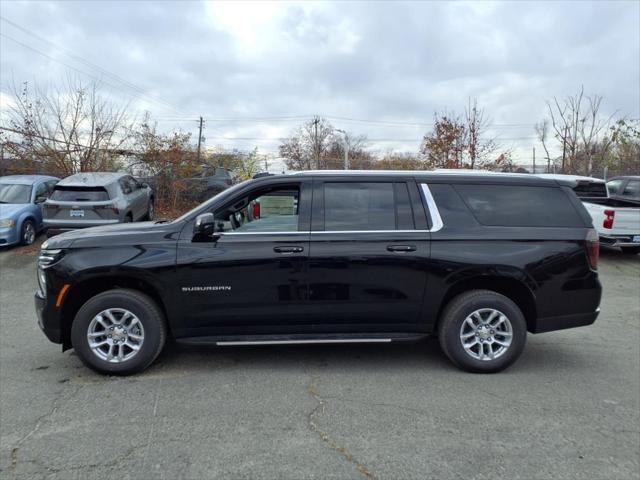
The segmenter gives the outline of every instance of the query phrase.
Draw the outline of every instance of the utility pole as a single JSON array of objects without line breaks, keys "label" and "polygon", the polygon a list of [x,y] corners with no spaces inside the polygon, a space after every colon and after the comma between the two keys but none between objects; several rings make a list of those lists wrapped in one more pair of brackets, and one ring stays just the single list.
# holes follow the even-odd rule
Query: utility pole
[{"label": "utility pole", "polygon": [[315,131],[314,136],[314,150],[316,166],[316,169],[320,170],[320,149],[318,143],[318,128],[319,118],[316,116],[313,121]]},{"label": "utility pole", "polygon": [[536,161],[535,150],[535,146],[533,146],[533,169],[532,173],[535,174],[536,172]]},{"label": "utility pole", "polygon": [[[565,172],[565,167],[566,149],[566,145],[567,131],[568,127],[566,125],[564,130],[563,145],[562,160],[561,173],[564,174]],[[555,172],[555,167],[554,170]]]},{"label": "utility pole", "polygon": [[199,164],[201,161],[201,145],[202,139],[203,119],[201,115],[199,118],[199,132],[198,139],[197,156],[197,160]]},{"label": "utility pole", "polygon": [[348,170],[349,168],[349,161],[348,157],[349,153],[349,146],[347,140],[347,132],[341,129],[337,129],[335,130],[341,133],[342,133],[343,137],[344,159],[344,170]]}]

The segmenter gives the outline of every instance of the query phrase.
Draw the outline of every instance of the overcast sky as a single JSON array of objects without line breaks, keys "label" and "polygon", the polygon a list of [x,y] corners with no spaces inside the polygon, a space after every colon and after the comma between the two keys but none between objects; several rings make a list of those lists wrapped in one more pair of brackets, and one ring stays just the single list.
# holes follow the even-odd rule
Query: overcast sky
[{"label": "overcast sky", "polygon": [[[448,110],[462,113],[468,97],[476,97],[494,122],[493,131],[504,148],[512,148],[519,161],[530,162],[531,147],[536,144],[533,125],[545,115],[545,99],[575,93],[583,83],[587,93],[604,95],[603,112],[640,118],[640,0],[588,2],[393,2],[322,3],[220,2],[24,2],[1,1],[0,21],[2,102],[5,109],[10,83],[28,80],[48,84],[60,83],[68,72],[88,80],[101,79],[103,88],[120,101],[132,101],[132,111],[149,110],[163,128],[197,132],[197,117],[204,116],[206,144],[247,149],[257,144],[263,152],[276,152],[279,139],[312,114],[326,116],[338,128],[369,136],[372,150],[398,149],[415,152],[436,111]],[[98,65],[102,72],[83,61]]]}]

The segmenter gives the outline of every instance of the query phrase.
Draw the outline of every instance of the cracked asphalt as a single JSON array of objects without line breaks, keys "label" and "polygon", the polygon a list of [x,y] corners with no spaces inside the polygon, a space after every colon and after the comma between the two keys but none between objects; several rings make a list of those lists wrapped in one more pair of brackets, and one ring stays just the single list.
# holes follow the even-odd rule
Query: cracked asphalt
[{"label": "cracked asphalt", "polygon": [[408,345],[303,346],[246,348],[168,348],[147,372],[129,378],[102,377],[84,368],[72,351],[61,354],[59,346],[49,343],[36,325],[32,297],[36,286],[34,249],[0,250],[0,478],[119,479],[136,478],[199,479],[217,478],[314,479],[485,479],[494,478],[517,479],[638,479],[640,475],[640,256],[632,258],[613,251],[602,251],[600,269],[604,290],[601,316],[593,326],[529,337],[525,353],[514,367],[498,375],[473,375],[460,372],[448,363],[434,340]]}]

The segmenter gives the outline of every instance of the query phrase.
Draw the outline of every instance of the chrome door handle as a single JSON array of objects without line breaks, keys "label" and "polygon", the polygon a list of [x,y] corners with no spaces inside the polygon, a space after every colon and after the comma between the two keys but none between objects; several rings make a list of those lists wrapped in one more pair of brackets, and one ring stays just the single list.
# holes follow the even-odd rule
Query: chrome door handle
[{"label": "chrome door handle", "polygon": [[286,254],[299,253],[304,251],[304,247],[296,246],[284,246],[278,247],[278,246],[273,248],[274,252],[279,253]]},{"label": "chrome door handle", "polygon": [[388,247],[387,245],[387,250],[391,252],[409,252],[416,251],[416,246],[412,245],[389,245]]}]

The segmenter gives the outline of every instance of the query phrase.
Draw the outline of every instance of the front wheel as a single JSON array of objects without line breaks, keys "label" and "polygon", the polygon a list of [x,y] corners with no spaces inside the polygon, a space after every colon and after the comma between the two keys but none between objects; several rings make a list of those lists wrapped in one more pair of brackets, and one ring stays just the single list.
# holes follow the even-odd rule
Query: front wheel
[{"label": "front wheel", "polygon": [[22,225],[21,232],[20,243],[23,245],[31,245],[35,242],[36,236],[36,230],[35,223],[30,219],[24,221]]},{"label": "front wheel", "polygon": [[76,352],[85,365],[100,373],[126,375],[140,372],[149,366],[161,352],[166,340],[166,327],[162,311],[152,299],[138,291],[125,289],[115,289],[94,296],[81,307],[74,320],[71,331],[71,342]]},{"label": "front wheel", "polygon": [[633,255],[640,253],[640,247],[633,246],[631,247],[621,247],[622,253],[626,254]]},{"label": "front wheel", "polygon": [[485,290],[474,290],[462,294],[454,298],[447,306],[441,318],[438,329],[440,343],[444,352],[455,365],[466,371],[480,373],[493,373],[503,370],[515,362],[522,352],[526,342],[527,328],[524,316],[516,304],[508,298],[496,292]]}]

